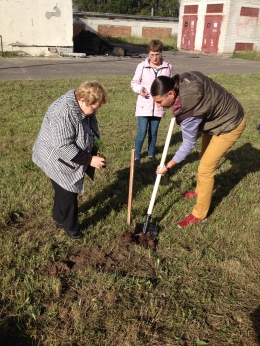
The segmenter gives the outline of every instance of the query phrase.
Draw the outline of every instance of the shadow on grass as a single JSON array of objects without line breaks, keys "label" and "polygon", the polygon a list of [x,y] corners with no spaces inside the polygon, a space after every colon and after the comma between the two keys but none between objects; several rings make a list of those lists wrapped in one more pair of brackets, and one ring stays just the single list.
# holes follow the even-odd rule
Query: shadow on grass
[{"label": "shadow on grass", "polygon": [[[129,184],[130,168],[128,167],[116,172],[117,175],[115,181],[96,194],[94,198],[82,204],[79,208],[79,212],[86,214],[90,208],[98,206],[97,210],[90,216],[82,220],[82,226],[86,228],[89,224],[94,225],[101,220],[106,218],[111,212],[111,211],[118,212],[123,208],[125,208],[128,201],[128,188]],[[133,200],[140,191],[144,190],[146,186],[155,184],[156,176],[155,172],[158,165],[159,165],[164,147],[164,145],[156,148],[157,162],[153,162],[142,160],[140,167],[135,167],[133,187]],[[177,132],[172,137],[170,146],[182,141],[181,132]],[[142,158],[147,156],[145,149],[148,144],[144,143],[143,148],[143,153]],[[173,155],[167,154],[167,160],[171,159]],[[148,197],[146,209],[148,208],[150,199]],[[146,210],[142,212],[145,214]]]},{"label": "shadow on grass", "polygon": [[[247,174],[255,172],[260,169],[260,152],[249,143],[247,143],[237,149],[229,152],[225,155],[224,159],[229,160],[231,164],[231,168],[224,172],[215,176],[215,191],[213,195],[211,207],[208,215],[212,214],[214,210],[221,202]],[[121,170],[117,171],[117,176],[115,181],[111,184],[107,186],[102,190],[91,200],[80,206],[80,211],[86,213],[86,211],[93,207],[98,206],[97,210],[90,216],[85,218],[82,222],[82,226],[94,225],[101,220],[107,217],[111,211],[118,212],[127,205],[128,197],[129,169],[128,167]],[[154,185],[156,178],[155,170],[160,161],[156,162],[148,162],[143,160],[141,166],[135,169],[134,178],[133,198],[144,189],[148,185]],[[196,154],[190,154],[187,159],[178,166],[178,171],[182,165],[196,161],[198,158]],[[181,133],[179,132],[172,137],[171,146],[181,141]],[[157,153],[164,151],[163,146],[157,148]],[[169,160],[173,157],[168,154],[166,159]],[[163,180],[161,184],[167,184],[167,180]],[[148,197],[147,202],[148,209],[150,199]],[[178,188],[178,184],[176,181],[175,188]],[[146,210],[141,211],[145,216]],[[172,186],[167,193],[171,193]],[[157,198],[156,203],[161,202]],[[164,215],[168,212],[166,208]],[[162,155],[157,155],[159,159]],[[177,199],[182,197],[180,195]]]},{"label": "shadow on grass", "polygon": [[[231,168],[224,172],[216,175],[215,180],[215,191],[213,194],[211,206],[209,211],[208,216],[214,212],[214,210],[221,202],[235,187],[248,174],[256,172],[260,170],[260,151],[252,146],[251,143],[247,143],[235,150],[230,151],[225,155],[224,160],[229,160],[231,164]],[[182,166],[195,161],[199,160],[198,153],[190,153],[185,160],[178,165],[178,170],[180,170]],[[170,211],[171,207],[170,205],[167,209],[166,207],[162,216],[163,218]],[[171,203],[175,203],[179,199],[183,197],[177,196]],[[196,176],[194,182],[194,190],[196,186]],[[172,193],[172,186],[169,190],[169,193]],[[178,187],[179,184],[175,184],[174,188]],[[162,184],[168,183],[163,181]],[[175,174],[174,170],[171,174]],[[167,158],[170,160],[172,157]],[[159,203],[159,200],[156,201]]]},{"label": "shadow on grass", "polygon": [[4,346],[33,346],[37,344],[34,341],[28,337],[25,336],[21,328],[21,327],[24,323],[25,322],[21,322],[21,320],[16,317],[9,317],[2,321],[0,325],[0,331],[1,339],[0,344]]},{"label": "shadow on grass", "polygon": [[[116,178],[113,183],[103,188],[100,192],[96,194],[94,198],[85,203],[80,206],[79,211],[87,215],[87,211],[93,207],[99,206],[94,213],[90,216],[85,218],[82,222],[82,226],[94,225],[101,220],[104,219],[113,211],[117,213],[124,207],[126,210],[126,205],[128,201],[128,193],[130,170],[129,168],[125,168],[116,172]],[[155,172],[157,165],[153,162],[145,162],[143,161],[139,167],[135,167],[133,187],[133,194],[132,198],[134,199],[138,192],[144,190],[146,186],[155,184],[156,175]],[[149,199],[147,202],[147,206],[148,208]]]},{"label": "shadow on grass", "polygon": [[258,343],[259,346],[260,344],[260,306],[258,306],[258,308],[253,311],[250,315],[250,319],[251,319],[256,336],[256,339]]},{"label": "shadow on grass", "polygon": [[230,160],[231,168],[224,172],[216,175],[215,180],[215,191],[213,195],[211,207],[208,215],[212,214],[215,208],[220,204],[224,197],[228,196],[230,192],[244,177],[250,173],[256,172],[260,170],[260,151],[252,146],[249,142],[236,149],[229,152],[225,155],[224,160]]}]

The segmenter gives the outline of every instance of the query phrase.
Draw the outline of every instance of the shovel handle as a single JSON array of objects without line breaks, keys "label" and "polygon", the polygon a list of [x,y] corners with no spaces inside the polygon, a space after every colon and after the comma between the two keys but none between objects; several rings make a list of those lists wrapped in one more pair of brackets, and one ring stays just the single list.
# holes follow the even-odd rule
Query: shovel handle
[{"label": "shovel handle", "polygon": [[165,162],[168,150],[170,143],[175,122],[175,117],[172,117],[169,128],[166,139],[162,156],[160,163],[160,167],[162,168]]},{"label": "shovel handle", "polygon": [[130,225],[131,223],[131,213],[132,199],[133,185],[134,167],[134,163],[135,149],[132,149],[131,151],[130,168],[129,188],[128,199],[128,209],[127,220],[127,224]]},{"label": "shovel handle", "polygon": [[[172,134],[173,129],[175,122],[175,118],[174,116],[171,120],[165,143],[163,152],[162,157],[160,163],[160,167],[162,168],[165,162],[169,146]],[[154,186],[152,195],[149,206],[147,214],[151,216],[152,212],[156,196],[160,182],[161,178],[161,174],[157,174],[156,181]]]}]

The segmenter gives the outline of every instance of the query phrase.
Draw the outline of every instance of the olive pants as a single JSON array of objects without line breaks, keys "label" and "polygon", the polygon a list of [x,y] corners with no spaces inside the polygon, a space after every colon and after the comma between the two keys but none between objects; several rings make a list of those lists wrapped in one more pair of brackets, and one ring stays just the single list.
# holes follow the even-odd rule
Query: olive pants
[{"label": "olive pants", "polygon": [[203,133],[202,138],[202,143],[200,155],[200,163],[198,169],[198,173],[196,190],[197,194],[197,203],[193,209],[192,214],[196,217],[200,219],[204,219],[207,215],[211,202],[214,184],[214,178],[216,169],[218,164],[221,159],[232,146],[240,137],[246,125],[246,117],[242,121],[237,127],[237,128],[230,132],[219,136]]}]

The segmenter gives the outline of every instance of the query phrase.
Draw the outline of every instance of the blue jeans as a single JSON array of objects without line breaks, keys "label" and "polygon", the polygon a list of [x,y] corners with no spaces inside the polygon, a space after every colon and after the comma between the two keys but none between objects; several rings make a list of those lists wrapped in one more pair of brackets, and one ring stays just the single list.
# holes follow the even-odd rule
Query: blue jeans
[{"label": "blue jeans", "polygon": [[135,141],[135,159],[140,159],[140,155],[143,143],[146,136],[148,130],[148,156],[154,156],[155,152],[155,148],[157,137],[157,133],[161,117],[157,117],[151,116],[146,117],[138,116],[138,132]]}]

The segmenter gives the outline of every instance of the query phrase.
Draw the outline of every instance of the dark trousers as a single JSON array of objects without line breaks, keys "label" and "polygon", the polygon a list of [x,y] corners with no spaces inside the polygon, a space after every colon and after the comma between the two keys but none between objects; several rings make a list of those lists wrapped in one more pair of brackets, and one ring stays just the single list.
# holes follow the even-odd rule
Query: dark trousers
[{"label": "dark trousers", "polygon": [[52,180],[51,182],[55,192],[53,210],[53,219],[57,222],[62,225],[65,230],[70,231],[75,231],[79,230],[78,219],[78,207],[77,198],[78,194],[66,190],[62,188],[62,187]]}]

